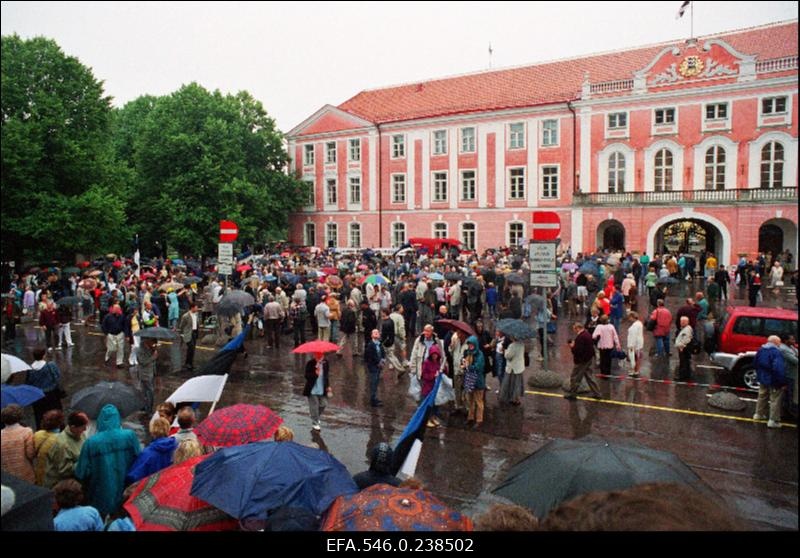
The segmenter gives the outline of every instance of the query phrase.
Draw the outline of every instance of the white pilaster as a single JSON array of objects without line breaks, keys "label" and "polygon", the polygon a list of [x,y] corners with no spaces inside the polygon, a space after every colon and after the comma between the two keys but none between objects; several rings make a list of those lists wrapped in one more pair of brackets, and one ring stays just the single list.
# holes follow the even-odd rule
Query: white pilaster
[{"label": "white pilaster", "polygon": [[487,170],[487,136],[488,130],[486,126],[481,126],[477,137],[478,155],[478,163],[475,175],[477,192],[478,208],[487,208],[487,186],[488,182],[486,174]]},{"label": "white pilaster", "polygon": [[[457,210],[459,198],[459,180],[460,180],[458,168],[458,148],[453,149],[449,149],[448,166],[448,187],[449,207]],[[459,146],[458,139],[458,128],[450,128],[448,141],[450,146]]]},{"label": "white pilaster", "polygon": [[589,107],[580,109],[580,134],[579,138],[580,144],[580,168],[578,169],[580,173],[580,188],[581,192],[586,193],[590,192],[591,188],[591,111]]},{"label": "white pilaster", "polygon": [[538,203],[540,187],[539,181],[538,162],[539,129],[540,123],[540,119],[532,119],[527,121],[527,167],[525,175],[526,185],[526,195],[528,207],[538,207]]},{"label": "white pilaster", "polygon": [[368,136],[369,154],[369,211],[377,211],[377,169],[378,153],[379,149],[376,132],[370,132]]},{"label": "white pilaster", "polygon": [[495,133],[495,173],[496,193],[495,208],[504,208],[506,197],[506,177],[505,154],[505,135],[504,124],[502,123],[492,123],[488,131]]},{"label": "white pilaster", "polygon": [[571,245],[573,257],[579,252],[583,252],[583,208],[573,208],[571,211]]}]

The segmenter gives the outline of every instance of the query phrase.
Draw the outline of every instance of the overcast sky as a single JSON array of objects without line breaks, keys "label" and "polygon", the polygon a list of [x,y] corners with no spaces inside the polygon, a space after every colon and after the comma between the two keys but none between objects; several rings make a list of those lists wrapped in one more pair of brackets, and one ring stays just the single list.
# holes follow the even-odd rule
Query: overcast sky
[{"label": "overcast sky", "polygon": [[[192,81],[225,92],[248,91],[261,102],[285,133],[326,104],[338,105],[361,90],[487,69],[490,64],[488,46],[493,45],[492,68],[500,68],[686,38],[690,35],[690,10],[678,21],[679,0],[661,2],[438,2],[434,3],[326,2],[2,2],[0,25],[3,35],[16,33],[25,38],[43,36],[54,39],[64,51],[92,69],[118,107],[142,94],[165,95]],[[798,2],[726,2],[694,1],[694,35],[702,35],[797,18]]]}]

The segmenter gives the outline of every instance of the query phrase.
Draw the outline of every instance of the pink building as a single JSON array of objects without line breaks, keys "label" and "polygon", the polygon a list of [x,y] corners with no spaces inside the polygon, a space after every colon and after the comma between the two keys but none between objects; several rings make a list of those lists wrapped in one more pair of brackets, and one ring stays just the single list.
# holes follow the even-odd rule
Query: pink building
[{"label": "pink building", "polygon": [[790,249],[797,258],[798,25],[796,20],[685,41],[364,91],[337,107],[326,105],[287,134],[293,172],[313,185],[314,194],[307,207],[293,216],[289,239],[295,243],[343,247],[389,247],[416,236],[456,237],[480,250],[529,239],[532,210],[545,209],[558,212],[562,220],[562,243],[575,252],[605,247],[652,253],[664,250],[711,250],[727,265],[743,254]]}]

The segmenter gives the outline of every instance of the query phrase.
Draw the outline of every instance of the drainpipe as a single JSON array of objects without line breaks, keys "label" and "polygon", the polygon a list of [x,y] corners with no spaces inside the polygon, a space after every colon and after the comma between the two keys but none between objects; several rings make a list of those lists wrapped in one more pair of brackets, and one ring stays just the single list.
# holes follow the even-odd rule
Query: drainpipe
[{"label": "drainpipe", "polygon": [[380,124],[376,124],[376,128],[378,133],[377,138],[377,173],[378,203],[379,236],[379,241],[378,246],[379,248],[383,246],[382,239],[382,191],[381,182],[382,184],[381,175],[381,160],[382,148],[381,141]]},{"label": "drainpipe", "polygon": [[577,131],[576,112],[572,105],[572,101],[567,101],[567,107],[572,114],[573,123],[572,138],[573,166],[573,193],[580,193],[580,186],[578,182],[577,173],[576,158],[577,154],[576,149],[576,135]]}]

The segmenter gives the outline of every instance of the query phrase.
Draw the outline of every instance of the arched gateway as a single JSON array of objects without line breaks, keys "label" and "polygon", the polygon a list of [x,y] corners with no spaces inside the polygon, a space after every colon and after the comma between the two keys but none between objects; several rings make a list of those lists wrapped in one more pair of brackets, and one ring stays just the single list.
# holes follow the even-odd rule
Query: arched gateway
[{"label": "arched gateway", "polygon": [[714,253],[721,264],[729,265],[734,260],[731,253],[732,243],[729,230],[722,222],[713,217],[699,213],[676,213],[660,218],[652,224],[647,233],[647,254],[662,253],[666,250],[671,252],[675,251],[698,254],[702,251],[708,251]]}]

